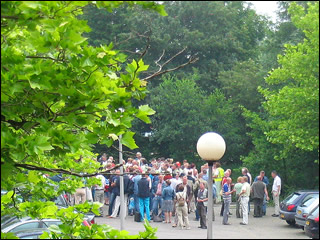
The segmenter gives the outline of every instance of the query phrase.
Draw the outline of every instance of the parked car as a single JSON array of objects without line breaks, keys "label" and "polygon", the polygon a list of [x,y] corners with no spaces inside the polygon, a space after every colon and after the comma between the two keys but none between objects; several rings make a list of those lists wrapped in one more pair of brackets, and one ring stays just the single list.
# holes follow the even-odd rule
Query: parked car
[{"label": "parked car", "polygon": [[308,216],[306,222],[305,231],[306,235],[313,239],[319,239],[319,204]]},{"label": "parked car", "polygon": [[279,214],[280,219],[285,220],[288,224],[293,225],[295,225],[295,218],[297,206],[299,206],[304,200],[304,199],[310,195],[319,194],[319,190],[300,190],[292,193],[280,203],[280,216]]},{"label": "parked car", "polygon": [[13,217],[13,218],[2,226],[1,227],[1,231],[5,233],[11,232],[15,233],[19,231],[30,229],[48,228],[51,225],[57,225],[61,224],[61,221],[57,219],[42,219],[44,220],[33,219],[30,217],[19,218],[17,217]]},{"label": "parked car", "polygon": [[23,230],[16,232],[15,233],[16,236],[20,239],[40,239],[40,236],[44,233],[42,232],[49,231],[48,229],[40,228],[38,229],[33,229]]},{"label": "parked car", "polygon": [[[58,207],[59,209],[62,208],[66,208],[70,206],[70,205],[67,199],[67,194],[62,194],[58,196],[51,199],[50,200],[55,203]],[[95,216],[97,216],[93,213],[89,212],[84,214],[84,220],[88,221],[90,224],[94,224],[95,222]],[[5,215],[6,216],[1,216],[1,229],[3,224],[3,223],[7,222],[6,221],[14,219],[13,216]],[[18,193],[16,193],[18,201],[18,203],[20,203],[25,201],[29,198],[24,198]],[[7,193],[7,191],[3,190],[1,190],[1,196]],[[46,199],[42,199],[42,201],[46,201]]]},{"label": "parked car", "polygon": [[[36,233],[39,229],[43,229],[43,231],[48,228],[52,225],[58,225],[62,223],[60,220],[56,219],[43,219],[41,220],[37,219],[33,219],[30,217],[19,218],[17,217],[12,217],[12,219],[1,225],[1,231],[5,233],[11,232],[14,233],[18,233],[20,234],[27,231],[32,232],[33,229]],[[83,220],[82,225],[85,226],[89,227],[92,225],[87,220]]]},{"label": "parked car", "polygon": [[305,199],[297,208],[295,217],[296,225],[300,226],[303,230],[304,229],[306,221],[306,219],[309,214],[319,203],[319,194],[314,194],[316,195],[310,195],[307,197]]}]

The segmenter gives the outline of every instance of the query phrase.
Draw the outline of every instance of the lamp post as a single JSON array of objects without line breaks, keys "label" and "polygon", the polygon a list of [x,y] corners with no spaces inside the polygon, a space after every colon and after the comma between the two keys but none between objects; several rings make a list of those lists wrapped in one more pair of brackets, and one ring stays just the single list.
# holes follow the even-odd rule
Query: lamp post
[{"label": "lamp post", "polygon": [[208,190],[208,224],[207,239],[212,239],[212,233],[213,203],[213,199],[212,194],[213,190],[213,184],[212,169],[214,161],[220,160],[224,154],[226,149],[226,145],[224,139],[218,134],[214,132],[207,132],[200,137],[197,143],[197,151],[200,157],[208,163],[209,167]]}]

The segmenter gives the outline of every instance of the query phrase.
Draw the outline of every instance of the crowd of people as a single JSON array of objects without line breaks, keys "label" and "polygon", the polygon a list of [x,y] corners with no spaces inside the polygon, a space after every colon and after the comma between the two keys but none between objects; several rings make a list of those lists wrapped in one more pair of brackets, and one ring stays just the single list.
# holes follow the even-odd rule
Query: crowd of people
[{"label": "crowd of people", "polygon": [[[199,171],[193,163],[188,163],[187,159],[182,162],[175,162],[172,158],[167,159],[163,158],[153,159],[148,163],[146,159],[138,152],[135,158],[128,158],[124,163],[124,197],[126,205],[125,214],[134,215],[135,221],[144,221],[145,218],[149,221],[163,222],[182,229],[190,229],[189,218],[189,213],[194,213],[195,220],[199,221],[199,228],[203,229],[207,229],[207,204],[210,197],[213,198],[215,205],[221,203],[221,209],[220,214],[223,218],[222,225],[230,225],[228,219],[231,214],[229,210],[233,195],[235,195],[236,207],[236,217],[242,219],[240,225],[247,225],[250,211],[250,196],[254,204],[254,217],[260,218],[266,215],[266,205],[269,200],[269,196],[267,188],[269,184],[269,180],[263,171],[253,179],[247,168],[242,168],[242,176],[238,177],[237,183],[233,184],[231,177],[232,173],[231,169],[224,170],[218,161],[213,166],[213,195],[208,197],[208,176],[209,168],[208,164],[204,164]],[[89,199],[83,195],[87,194],[91,195],[92,200],[97,201],[108,206],[108,214],[103,216],[102,208],[99,209],[102,217],[115,218],[119,215],[120,209],[120,169],[111,170],[111,174],[103,176],[99,175],[95,176],[100,180],[100,184],[95,185],[90,192],[83,190],[86,188],[78,188],[75,194],[75,200],[76,204]],[[274,179],[271,191],[275,205],[275,212],[272,216],[279,217],[279,197],[281,190],[281,180],[276,171],[270,173]],[[97,160],[101,165],[101,169],[112,169],[115,165],[113,158],[104,154]],[[215,214],[213,210],[213,221],[215,221]]]}]

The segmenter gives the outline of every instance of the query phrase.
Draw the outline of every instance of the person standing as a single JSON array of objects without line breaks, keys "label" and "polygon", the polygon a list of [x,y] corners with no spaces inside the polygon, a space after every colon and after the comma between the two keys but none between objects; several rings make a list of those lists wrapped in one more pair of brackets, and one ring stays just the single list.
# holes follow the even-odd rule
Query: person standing
[{"label": "person standing", "polygon": [[[116,184],[115,183],[116,192],[115,207],[111,216],[109,216],[109,218],[113,218],[117,217],[117,216],[120,206],[121,201],[120,200],[120,177],[118,177],[115,182]],[[128,193],[127,190],[129,185],[129,181],[131,181],[127,175],[125,175],[123,176],[124,186],[124,202],[126,205],[128,197]],[[127,212],[127,204],[126,207],[124,209],[124,216],[126,216]]]},{"label": "person standing", "polygon": [[108,216],[111,216],[113,212],[113,208],[115,204],[115,200],[117,196],[118,192],[117,194],[116,183],[117,179],[119,179],[120,170],[118,168],[115,172],[115,175],[111,175],[110,180],[109,188],[109,192],[111,193],[110,197],[109,202]]},{"label": "person standing", "polygon": [[[104,191],[106,183],[106,180],[104,176],[100,174],[95,177],[100,180],[100,184],[95,185],[95,190],[94,201],[104,204]],[[101,218],[103,214],[103,212],[102,207],[103,205],[99,208],[99,211]]]},{"label": "person standing", "polygon": [[165,216],[165,223],[171,223],[171,219],[173,210],[173,201],[175,197],[175,192],[173,188],[171,186],[171,182],[168,178],[168,180],[166,180],[166,187],[163,189],[162,194],[163,202],[163,206],[162,211],[164,212]]},{"label": "person standing", "polygon": [[[260,171],[260,175],[255,178],[254,182],[256,182],[259,176],[262,178],[262,183],[263,181],[266,185],[267,188],[269,184],[269,180],[267,176],[265,176],[265,172],[264,171]],[[267,195],[264,195],[263,204],[262,211],[263,215],[266,215],[267,203],[268,199],[267,201]]]},{"label": "person standing", "polygon": [[138,191],[139,203],[139,207],[141,216],[141,220],[143,223],[144,219],[144,213],[146,213],[147,219],[150,223],[151,219],[150,214],[150,192],[149,181],[148,181],[145,173],[144,173],[138,183]]},{"label": "person standing", "polygon": [[[152,207],[152,212],[153,216],[158,215],[158,211],[159,207],[162,209],[163,202],[162,193],[163,190],[166,186],[165,182],[163,180],[164,176],[163,175],[159,175],[158,181],[156,181],[153,183],[152,190],[153,199],[152,202],[153,206]],[[162,216],[163,218],[163,214],[162,212]]]},{"label": "person standing", "polygon": [[187,202],[187,195],[185,191],[184,193],[184,188],[181,184],[178,188],[178,192],[177,192],[175,197],[176,207],[176,213],[178,216],[178,226],[180,226],[182,230],[183,228],[184,225],[188,231],[190,228],[191,230],[188,217]]},{"label": "person standing", "polygon": [[241,201],[240,197],[240,193],[242,189],[242,177],[238,177],[237,182],[234,187],[234,188],[236,191],[236,217],[238,218],[242,218]]},{"label": "person standing", "polygon": [[200,226],[197,228],[206,229],[207,229],[206,222],[206,210],[208,199],[208,192],[204,185],[205,184],[201,182],[200,184],[198,193],[197,198],[197,209],[200,216]]},{"label": "person standing", "polygon": [[134,173],[134,178],[133,176],[132,180],[134,183],[134,195],[133,193],[134,199],[134,203],[135,205],[134,212],[140,212],[139,204],[138,189],[138,183],[141,179],[142,178],[140,174],[140,171],[138,170],[137,169]]},{"label": "person standing", "polygon": [[263,213],[262,210],[264,197],[265,195],[267,196],[267,200],[269,199],[268,194],[266,187],[266,185],[262,180],[261,176],[260,175],[257,179],[257,181],[252,184],[251,189],[252,194],[254,203],[254,217],[262,217]]},{"label": "person standing", "polygon": [[243,217],[243,221],[239,223],[242,225],[247,225],[248,223],[248,206],[250,194],[250,183],[249,185],[247,176],[244,176],[242,179],[242,185],[243,183],[242,189],[240,193],[241,201],[242,211]]},{"label": "person standing", "polygon": [[[249,185],[251,186],[252,182],[252,178],[250,173],[249,173],[248,169],[244,167],[243,169],[242,167],[242,171],[243,177],[246,176],[248,180]],[[250,212],[250,199],[249,197],[248,206],[248,215]]]},{"label": "person standing", "polygon": [[230,225],[230,223],[228,223],[229,210],[231,202],[231,196],[234,191],[235,193],[235,190],[231,190],[231,183],[232,181],[230,177],[227,177],[226,180],[226,182],[223,187],[223,199],[224,203],[223,220],[223,225]]},{"label": "person standing", "polygon": [[279,215],[279,209],[280,211],[279,202],[279,198],[281,190],[281,179],[278,175],[276,171],[274,169],[271,174],[274,180],[272,188],[272,193],[273,199],[275,206],[275,213],[271,216],[274,217],[278,217]]},{"label": "person standing", "polygon": [[221,197],[220,193],[222,186],[221,182],[223,177],[224,177],[224,170],[225,169],[221,168],[221,164],[220,163],[216,163],[216,168],[214,172],[213,173],[213,177],[215,180],[215,181],[217,188],[217,198],[216,203],[220,203],[221,201]]}]

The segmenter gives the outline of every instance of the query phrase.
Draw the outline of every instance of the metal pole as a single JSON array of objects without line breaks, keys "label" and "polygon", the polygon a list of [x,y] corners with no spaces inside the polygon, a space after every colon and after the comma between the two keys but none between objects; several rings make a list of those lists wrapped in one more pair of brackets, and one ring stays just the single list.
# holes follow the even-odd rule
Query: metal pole
[{"label": "metal pole", "polygon": [[[124,182],[123,175],[124,171],[123,170],[123,166],[121,166],[120,169],[120,206],[120,230],[124,230],[125,215],[125,211],[126,205],[124,201]],[[121,139],[122,139],[122,135],[120,135],[119,138],[119,164],[123,164],[122,146]]]},{"label": "metal pole", "polygon": [[207,235],[207,239],[213,239],[213,225],[212,227],[213,219],[213,180],[212,173],[213,161],[209,161],[211,162],[208,162],[209,168],[208,187],[208,219],[207,230],[208,228]]}]

